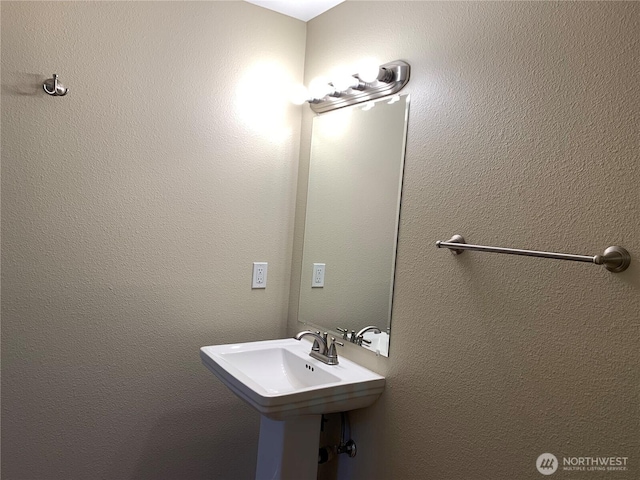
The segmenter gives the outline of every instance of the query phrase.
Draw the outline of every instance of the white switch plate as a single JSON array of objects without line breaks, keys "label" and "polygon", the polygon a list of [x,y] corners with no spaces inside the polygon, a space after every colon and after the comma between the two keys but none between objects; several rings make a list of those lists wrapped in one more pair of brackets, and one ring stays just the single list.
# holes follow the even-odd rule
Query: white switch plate
[{"label": "white switch plate", "polygon": [[266,288],[268,262],[253,262],[252,288]]},{"label": "white switch plate", "polygon": [[324,287],[325,267],[325,263],[313,263],[313,269],[312,288]]}]

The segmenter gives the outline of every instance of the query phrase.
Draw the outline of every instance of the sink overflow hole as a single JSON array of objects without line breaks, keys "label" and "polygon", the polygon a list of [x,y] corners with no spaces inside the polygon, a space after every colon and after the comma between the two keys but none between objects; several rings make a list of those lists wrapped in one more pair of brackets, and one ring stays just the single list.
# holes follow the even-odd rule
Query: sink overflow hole
[{"label": "sink overflow hole", "polygon": [[309,366],[311,365],[305,364],[305,366],[307,369],[312,371],[312,372],[314,371],[314,367]]}]

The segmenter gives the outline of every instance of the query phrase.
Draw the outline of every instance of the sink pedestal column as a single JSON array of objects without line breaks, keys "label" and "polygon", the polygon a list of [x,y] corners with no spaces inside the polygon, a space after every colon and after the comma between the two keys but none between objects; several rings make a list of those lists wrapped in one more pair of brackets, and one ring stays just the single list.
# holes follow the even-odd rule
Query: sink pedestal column
[{"label": "sink pedestal column", "polygon": [[256,475],[256,480],[316,480],[317,476],[319,441],[321,422],[321,415],[305,415],[281,421],[271,419],[261,414],[261,418]]}]

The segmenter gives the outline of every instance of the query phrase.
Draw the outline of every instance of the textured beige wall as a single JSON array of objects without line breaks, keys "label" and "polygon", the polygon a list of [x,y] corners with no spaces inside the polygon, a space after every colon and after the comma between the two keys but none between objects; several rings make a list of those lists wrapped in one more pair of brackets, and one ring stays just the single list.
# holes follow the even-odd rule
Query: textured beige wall
[{"label": "textured beige wall", "polygon": [[[252,478],[255,464],[259,419],[200,364],[198,348],[203,345],[280,337],[285,334],[299,144],[300,107],[292,107],[263,117],[246,83],[248,73],[278,65],[282,76],[302,81],[306,24],[242,2],[52,2],[2,2],[2,473],[4,479],[143,479]],[[268,289],[261,291],[250,290],[251,261],[269,261]],[[50,98],[41,91],[41,82],[55,71],[71,90],[65,98]]]},{"label": "textured beige wall", "polygon": [[[640,478],[640,161],[640,25],[640,3],[555,3],[353,2],[340,5],[308,23],[305,81],[341,63],[376,54],[382,62],[402,58],[412,65],[412,78],[405,91],[411,94],[411,102],[390,359],[377,358],[362,350],[343,353],[388,376],[387,390],[375,406],[352,414],[353,436],[359,445],[356,459],[340,458],[340,479],[510,480],[543,478],[534,467],[536,456],[547,451],[560,456],[616,455],[629,457],[631,471],[618,475],[558,472],[551,479]],[[634,256],[630,270],[614,275],[599,267],[586,264],[468,252],[458,259],[433,244],[458,232],[472,242],[596,255],[611,243],[626,246]],[[303,124],[299,189],[304,188],[311,116],[307,111]],[[294,274],[299,269],[301,225],[297,223]],[[293,302],[289,330],[297,328]]]}]

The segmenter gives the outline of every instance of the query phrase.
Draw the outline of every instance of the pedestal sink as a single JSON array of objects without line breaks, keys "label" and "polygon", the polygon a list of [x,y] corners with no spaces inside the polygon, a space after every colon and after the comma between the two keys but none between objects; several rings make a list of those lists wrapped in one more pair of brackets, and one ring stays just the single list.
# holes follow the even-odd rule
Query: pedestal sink
[{"label": "pedestal sink", "polygon": [[371,405],[384,390],[385,381],[383,377],[341,357],[338,365],[329,366],[309,356],[311,342],[292,339],[275,340],[202,347],[199,352],[204,365],[232,391],[261,414],[261,420],[256,480],[316,480],[321,415],[361,408]]}]

